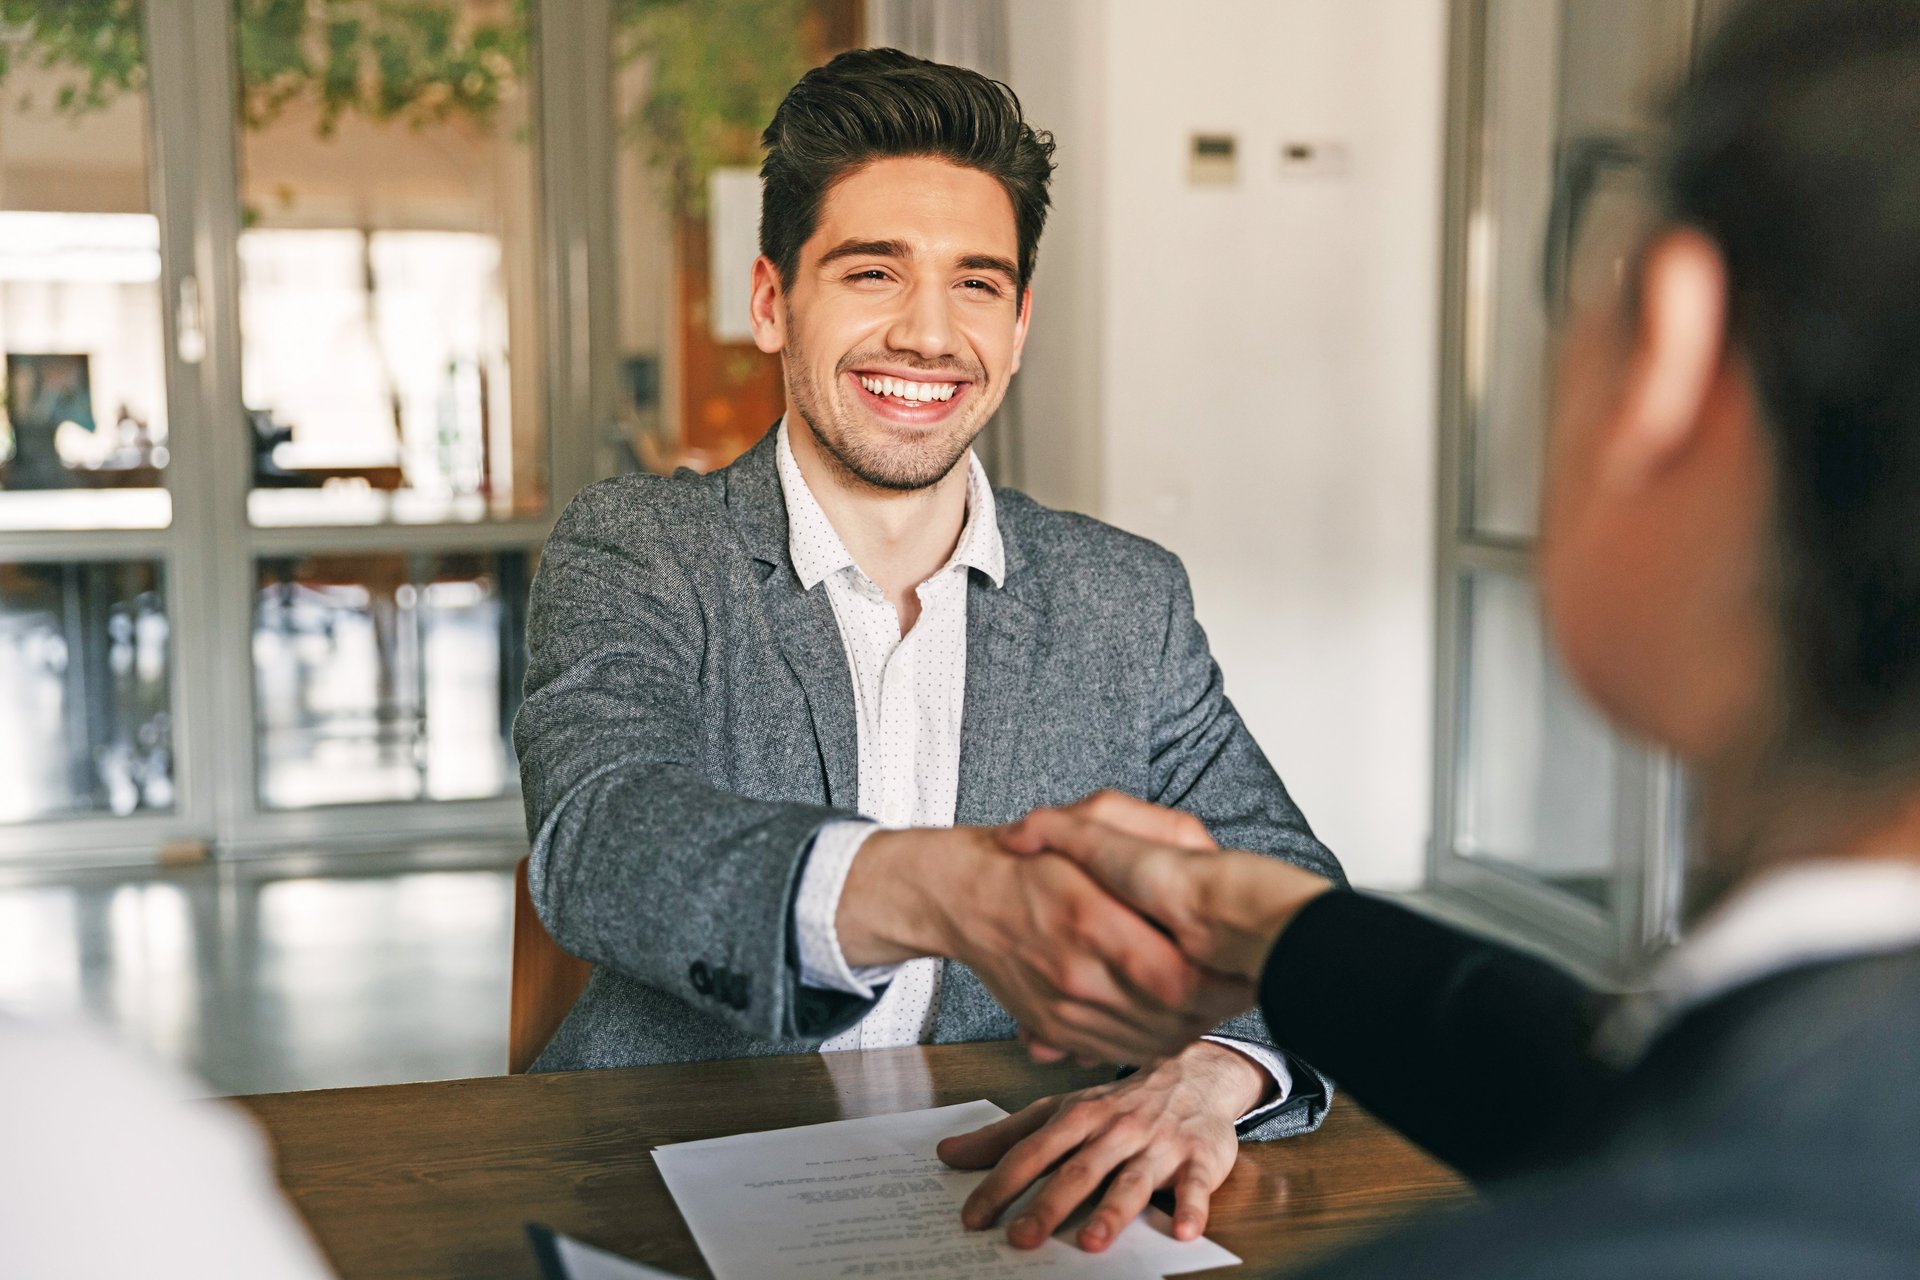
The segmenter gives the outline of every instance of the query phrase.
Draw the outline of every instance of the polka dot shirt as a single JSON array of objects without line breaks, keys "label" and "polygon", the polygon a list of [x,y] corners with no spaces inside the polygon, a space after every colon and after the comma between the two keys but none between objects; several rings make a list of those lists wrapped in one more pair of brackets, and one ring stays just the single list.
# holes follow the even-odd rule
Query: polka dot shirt
[{"label": "polka dot shirt", "polygon": [[807,591],[824,584],[847,653],[857,718],[859,810],[872,821],[831,823],[818,834],[798,892],[795,911],[803,982],[871,997],[875,986],[889,984],[877,1004],[859,1024],[822,1045],[824,1050],[894,1047],[922,1043],[930,1034],[938,996],[940,960],[922,959],[887,968],[849,969],[833,926],[847,873],[861,844],[879,825],[890,828],[952,826],[957,799],[966,667],[968,570],[977,569],[999,584],[1004,574],[1004,556],[991,487],[977,458],[968,454],[967,518],[954,554],[945,566],[917,588],[921,611],[911,630],[902,637],[898,613],[882,591],[856,564],[801,475],[784,422],[778,435],[778,471],[789,519],[789,549],[796,575]]},{"label": "polka dot shirt", "polygon": [[[836,931],[837,908],[848,872],[862,842],[878,828],[952,826],[956,809],[967,652],[966,631],[968,570],[979,570],[999,586],[1004,579],[1004,554],[991,486],[977,457],[968,454],[967,518],[956,550],[945,566],[917,588],[922,611],[912,630],[902,637],[897,612],[879,587],[859,569],[801,474],[783,421],[777,440],[778,473],[789,519],[789,551],[798,580],[809,591],[824,583],[847,654],[857,714],[858,810],[872,821],[830,823],[818,833],[796,896],[794,918],[803,983],[869,998],[884,983],[886,991],[860,1023],[823,1043],[823,1052],[909,1046],[930,1040],[938,1001],[941,960],[919,958],[903,965],[853,970],[846,962]],[[1265,1066],[1275,1086],[1255,1115],[1283,1103],[1291,1091],[1291,1074],[1283,1057],[1265,1046],[1213,1036]]]}]

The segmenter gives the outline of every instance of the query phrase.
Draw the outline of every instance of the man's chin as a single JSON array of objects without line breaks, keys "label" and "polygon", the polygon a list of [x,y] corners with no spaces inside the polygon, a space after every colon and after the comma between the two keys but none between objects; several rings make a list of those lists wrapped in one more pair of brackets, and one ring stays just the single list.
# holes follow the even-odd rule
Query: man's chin
[{"label": "man's chin", "polygon": [[867,456],[841,459],[844,466],[857,478],[871,486],[898,492],[909,492],[933,487],[948,476],[964,456],[966,449],[964,445],[956,452],[935,457],[879,457]]},{"label": "man's chin", "polygon": [[851,475],[874,487],[903,492],[929,488],[946,478],[965,457],[976,432],[944,429],[936,433],[902,428],[895,424],[868,423],[857,439],[842,441],[821,441],[827,450]]}]

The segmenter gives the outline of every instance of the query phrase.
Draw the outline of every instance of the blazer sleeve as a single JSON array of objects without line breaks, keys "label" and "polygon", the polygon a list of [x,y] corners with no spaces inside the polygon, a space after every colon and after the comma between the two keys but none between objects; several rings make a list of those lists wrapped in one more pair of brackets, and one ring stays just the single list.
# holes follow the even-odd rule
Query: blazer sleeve
[{"label": "blazer sleeve", "polygon": [[1343,891],[1325,894],[1302,909],[1270,953],[1260,984],[1262,1009],[1274,1036],[1335,1075],[1365,1108],[1477,1182],[1553,1164],[1585,1141],[1618,1076],[1588,1051],[1602,1003],[1592,990],[1547,962],[1468,934],[1378,898]]},{"label": "blazer sleeve", "polygon": [[854,1023],[873,1003],[853,995],[801,987],[789,908],[813,836],[826,822],[852,816],[825,807],[750,799],[714,786],[700,769],[696,694],[708,635],[699,596],[651,499],[667,500],[664,480],[628,481],[590,489],[570,504],[547,542],[530,601],[526,693],[514,727],[531,843],[529,888],[543,924],[561,946],[763,1039],[824,1038]]},{"label": "blazer sleeve", "polygon": [[[1177,559],[1169,555],[1169,591],[1166,623],[1158,662],[1159,684],[1150,754],[1152,801],[1194,813],[1223,847],[1248,850],[1285,859],[1343,885],[1347,882],[1338,860],[1318,839],[1226,695],[1223,678],[1196,617],[1189,578]],[[1289,1102],[1242,1133],[1245,1138],[1264,1140],[1310,1131],[1323,1121],[1333,1095],[1332,1081],[1281,1038],[1270,1039],[1258,1015],[1250,1013],[1221,1024],[1217,1034],[1277,1045],[1285,1052],[1293,1069],[1294,1089]]]}]

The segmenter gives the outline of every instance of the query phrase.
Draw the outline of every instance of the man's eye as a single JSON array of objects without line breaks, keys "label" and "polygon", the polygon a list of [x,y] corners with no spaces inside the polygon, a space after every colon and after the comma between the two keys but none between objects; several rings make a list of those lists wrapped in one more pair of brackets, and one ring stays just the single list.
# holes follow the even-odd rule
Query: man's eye
[{"label": "man's eye", "polygon": [[887,278],[886,272],[879,269],[869,269],[853,273],[848,279],[859,281],[873,281],[884,282]]},{"label": "man's eye", "polygon": [[976,291],[995,296],[1000,293],[999,287],[991,281],[979,279],[970,279],[963,282],[963,288]]}]

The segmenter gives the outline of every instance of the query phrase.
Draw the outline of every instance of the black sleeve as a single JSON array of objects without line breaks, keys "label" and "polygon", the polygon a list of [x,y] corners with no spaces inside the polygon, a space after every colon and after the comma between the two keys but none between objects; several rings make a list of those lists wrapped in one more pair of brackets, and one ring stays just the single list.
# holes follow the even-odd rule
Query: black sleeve
[{"label": "black sleeve", "polygon": [[1551,1162],[1582,1143],[1616,1076],[1588,1051],[1599,1003],[1593,991],[1553,965],[1459,931],[1383,900],[1347,891],[1333,891],[1307,905],[1281,936],[1267,962],[1259,991],[1273,1038],[1329,1074],[1378,1117],[1475,1181],[1504,1176]]}]

